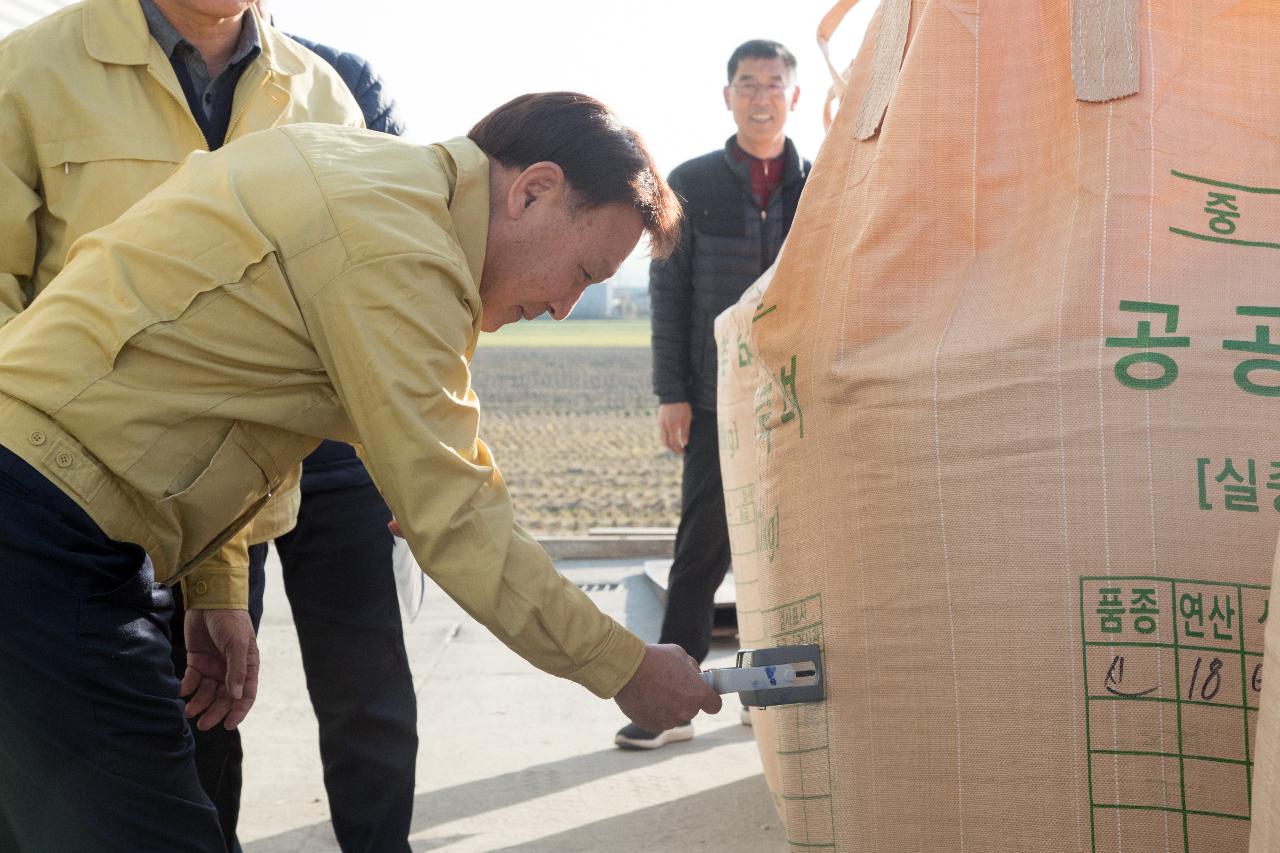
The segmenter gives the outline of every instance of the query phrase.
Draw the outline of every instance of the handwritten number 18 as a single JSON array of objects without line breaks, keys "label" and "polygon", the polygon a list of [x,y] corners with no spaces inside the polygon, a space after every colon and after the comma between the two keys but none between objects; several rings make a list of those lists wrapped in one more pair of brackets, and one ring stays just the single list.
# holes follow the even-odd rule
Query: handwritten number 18
[{"label": "handwritten number 18", "polygon": [[[1202,699],[1206,701],[1212,700],[1221,689],[1221,675],[1220,671],[1223,664],[1222,660],[1216,657],[1211,660],[1204,679],[1200,686],[1200,694]],[[1187,696],[1188,700],[1195,700],[1196,683],[1199,676],[1203,658],[1197,657],[1191,677]]]}]

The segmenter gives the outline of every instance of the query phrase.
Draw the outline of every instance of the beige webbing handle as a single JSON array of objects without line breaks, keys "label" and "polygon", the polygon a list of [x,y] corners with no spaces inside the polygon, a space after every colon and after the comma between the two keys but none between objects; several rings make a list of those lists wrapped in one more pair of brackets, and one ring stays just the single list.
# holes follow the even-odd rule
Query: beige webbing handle
[{"label": "beige webbing handle", "polygon": [[[894,91],[905,52],[910,21],[912,0],[882,0],[871,80],[856,117],[854,136],[861,141],[876,135]],[[823,112],[824,125],[828,130],[833,122],[832,103],[843,98],[847,85],[849,72],[838,73],[830,59],[828,42],[857,0],[839,0],[823,18],[818,29],[818,43],[834,81],[828,93]]]},{"label": "beige webbing handle", "polygon": [[824,130],[829,130],[834,118],[832,107],[834,103],[842,99],[848,82],[848,71],[842,72],[838,71],[830,59],[829,41],[839,27],[847,13],[859,0],[839,0],[822,19],[818,27],[817,42],[833,81],[829,88],[823,108],[823,118]]},{"label": "beige webbing handle", "polygon": [[1072,69],[1077,100],[1092,102],[1103,102],[1129,96],[1139,91],[1139,61],[1138,0],[1073,0]]}]

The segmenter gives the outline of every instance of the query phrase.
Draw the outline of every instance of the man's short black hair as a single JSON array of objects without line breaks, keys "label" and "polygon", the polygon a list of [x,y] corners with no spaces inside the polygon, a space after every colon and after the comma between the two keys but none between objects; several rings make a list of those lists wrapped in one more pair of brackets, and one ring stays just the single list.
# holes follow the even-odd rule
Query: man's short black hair
[{"label": "man's short black hair", "polygon": [[733,82],[739,64],[742,60],[751,58],[766,59],[781,59],[789,72],[794,76],[797,66],[796,58],[785,46],[778,42],[770,40],[756,39],[745,42],[735,49],[728,61],[728,83]]},{"label": "man's short black hair", "polygon": [[664,180],[642,139],[635,131],[625,126],[606,105],[590,97],[573,91],[525,94],[495,109],[473,127],[467,136],[490,158],[509,168],[524,169],[536,162],[547,161],[559,164],[567,182],[589,210],[613,203],[627,204],[640,212],[649,235],[651,257],[664,260],[673,251],[680,237],[681,210],[679,200]]}]

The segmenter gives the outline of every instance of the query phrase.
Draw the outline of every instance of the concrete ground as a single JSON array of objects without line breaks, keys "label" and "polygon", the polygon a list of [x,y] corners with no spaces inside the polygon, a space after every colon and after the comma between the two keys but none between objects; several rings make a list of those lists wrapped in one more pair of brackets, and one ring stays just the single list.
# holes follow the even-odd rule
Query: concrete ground
[{"label": "concrete ground", "polygon": [[[415,811],[410,841],[413,851],[513,851],[638,853],[691,850],[777,853],[788,847],[766,786],[751,730],[740,724],[738,700],[730,695],[721,714],[695,720],[695,740],[644,753],[616,750],[611,737],[625,720],[612,702],[601,701],[575,684],[540,673],[509,651],[429,582],[422,611],[405,632],[419,703],[419,749]],[[246,853],[339,850],[330,829],[317,746],[317,727],[306,692],[298,649],[275,555],[269,563],[265,614],[259,640],[262,656],[261,688],[256,706],[243,726],[246,780],[239,834]],[[649,641],[657,640],[662,608],[639,559],[628,561],[562,561],[557,565],[576,583],[585,584],[599,606]],[[719,640],[705,666],[730,665],[735,644]]]}]

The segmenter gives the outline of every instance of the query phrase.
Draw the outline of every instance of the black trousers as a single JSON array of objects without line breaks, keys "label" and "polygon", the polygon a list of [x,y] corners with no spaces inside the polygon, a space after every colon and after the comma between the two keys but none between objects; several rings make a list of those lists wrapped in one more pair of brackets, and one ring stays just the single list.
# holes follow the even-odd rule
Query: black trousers
[{"label": "black trousers", "polygon": [[[344,853],[408,851],[417,750],[416,699],[406,653],[392,567],[393,538],[386,526],[392,516],[374,485],[304,492],[296,528],[276,541],[301,652],[307,687],[319,725],[321,758],[334,832]],[[204,788],[215,805],[229,852],[240,851],[235,835],[241,801],[243,756],[239,732],[216,727],[208,732],[195,731],[197,768]],[[250,547],[250,613],[256,631],[261,617],[266,543]],[[175,643],[175,666],[185,667],[185,650]],[[181,612],[175,619],[174,632],[181,637]]]},{"label": "black trousers", "polygon": [[409,851],[407,839],[412,818],[417,739],[416,699],[406,652],[392,566],[393,538],[386,527],[392,515],[373,484],[305,493],[296,529],[275,541],[300,645],[308,690],[319,725],[320,755],[335,834],[344,853]]},{"label": "black trousers", "polygon": [[0,446],[0,850],[39,853],[47,851],[189,851],[220,853],[225,847],[215,810],[201,787],[193,757],[194,748],[170,657],[169,624],[173,592],[154,583],[152,565],[139,546],[113,541],[57,487],[9,451]]},{"label": "black trousers", "polygon": [[683,458],[682,504],[668,589],[668,598],[659,643],[676,643],[699,662],[708,655],[714,616],[714,595],[730,565],[731,555],[718,450],[717,418],[715,412],[695,409]]}]

